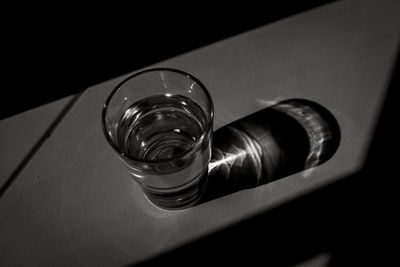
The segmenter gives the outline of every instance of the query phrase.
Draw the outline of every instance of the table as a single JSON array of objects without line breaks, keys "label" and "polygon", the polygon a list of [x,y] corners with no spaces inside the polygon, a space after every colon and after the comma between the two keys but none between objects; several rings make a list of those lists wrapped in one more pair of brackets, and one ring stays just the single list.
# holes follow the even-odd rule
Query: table
[{"label": "table", "polygon": [[[256,188],[241,191],[180,211],[166,211],[158,209],[147,202],[139,188],[129,177],[103,136],[100,123],[101,108],[112,88],[127,75],[88,88],[71,103],[73,96],[58,101],[0,122],[2,155],[0,185],[7,185],[0,200],[0,265],[45,265],[68,266],[91,265],[120,266],[149,260],[262,214],[273,213],[275,209],[310,193],[330,185],[356,172],[362,167],[374,130],[375,123],[383,102],[399,42],[400,30],[400,5],[398,1],[341,1],[317,8],[207,46],[153,65],[181,69],[199,78],[209,90],[215,105],[215,129],[282,99],[305,98],[317,102],[331,111],[339,123],[342,138],[338,150],[330,160],[306,173],[300,172]],[[18,135],[19,144],[8,142],[14,135]],[[8,185],[7,178],[15,176]]]}]

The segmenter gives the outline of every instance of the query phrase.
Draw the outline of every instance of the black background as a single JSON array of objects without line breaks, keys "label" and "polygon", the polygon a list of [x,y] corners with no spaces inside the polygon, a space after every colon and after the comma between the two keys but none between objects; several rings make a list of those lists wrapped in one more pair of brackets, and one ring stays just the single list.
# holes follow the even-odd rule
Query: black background
[{"label": "black background", "polygon": [[4,118],[81,91],[90,86],[194,49],[309,9],[330,2],[326,0],[315,0],[293,1],[261,1],[256,6],[243,2],[233,2],[225,6],[202,2],[182,2],[178,5],[167,2],[151,2],[132,4],[126,6],[108,3],[91,6],[48,4],[43,5],[22,3],[2,8],[3,16],[1,20],[2,36],[1,63],[2,70],[0,119]]}]

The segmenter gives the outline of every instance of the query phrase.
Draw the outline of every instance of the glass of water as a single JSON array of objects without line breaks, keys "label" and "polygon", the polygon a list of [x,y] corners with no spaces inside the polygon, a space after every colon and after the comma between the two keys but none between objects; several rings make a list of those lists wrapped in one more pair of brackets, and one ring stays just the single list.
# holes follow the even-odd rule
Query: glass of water
[{"label": "glass of water", "polygon": [[167,68],[154,68],[135,73],[124,80],[114,89],[104,104],[102,115],[102,122],[103,130],[107,140],[127,168],[132,178],[141,185],[145,194],[150,201],[161,208],[170,209],[177,209],[192,206],[199,200],[205,190],[207,183],[208,164],[211,157],[211,139],[213,123],[213,105],[210,95],[204,85],[197,79],[191,75],[179,70]]}]

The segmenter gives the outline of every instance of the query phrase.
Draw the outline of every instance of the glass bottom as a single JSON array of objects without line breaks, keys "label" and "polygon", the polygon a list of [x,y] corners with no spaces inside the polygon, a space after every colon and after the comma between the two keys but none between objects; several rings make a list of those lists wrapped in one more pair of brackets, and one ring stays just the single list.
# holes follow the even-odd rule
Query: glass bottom
[{"label": "glass bottom", "polygon": [[196,177],[189,182],[183,185],[169,189],[157,189],[146,187],[142,188],[148,200],[158,207],[163,209],[172,210],[187,208],[195,205],[201,198],[207,186],[207,172],[206,172]]}]

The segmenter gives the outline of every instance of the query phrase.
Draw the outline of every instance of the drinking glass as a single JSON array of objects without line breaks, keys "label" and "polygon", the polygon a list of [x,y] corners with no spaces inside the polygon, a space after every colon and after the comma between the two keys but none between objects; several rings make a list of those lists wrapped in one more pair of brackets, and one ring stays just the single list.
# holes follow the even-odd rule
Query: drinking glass
[{"label": "drinking glass", "polygon": [[117,85],[105,102],[102,113],[102,126],[106,139],[122,161],[135,181],[139,183],[148,199],[157,206],[166,209],[177,209],[192,206],[200,199],[207,185],[207,178],[208,166],[211,156],[211,139],[213,124],[213,104],[209,93],[203,84],[197,79],[191,75],[179,70],[167,68],[152,68],[132,74]]}]

